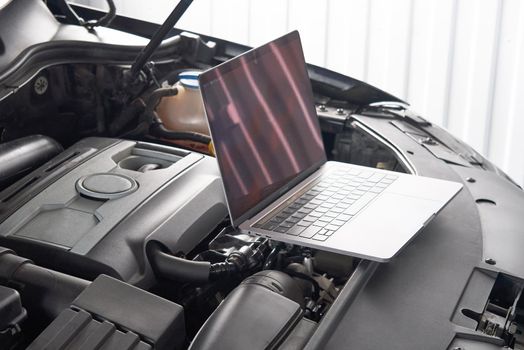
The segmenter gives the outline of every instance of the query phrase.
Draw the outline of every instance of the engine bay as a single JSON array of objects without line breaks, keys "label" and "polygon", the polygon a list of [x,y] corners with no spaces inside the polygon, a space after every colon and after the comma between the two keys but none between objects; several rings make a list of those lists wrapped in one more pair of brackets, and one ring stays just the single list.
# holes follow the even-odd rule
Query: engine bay
[{"label": "engine bay", "polygon": [[[184,315],[182,342],[176,348],[184,348],[194,339],[195,348],[210,348],[219,340],[210,338],[220,328],[221,339],[237,339],[237,327],[229,328],[232,323],[241,322],[241,327],[247,327],[253,313],[268,315],[266,322],[274,327],[259,334],[261,344],[271,339],[278,343],[299,324],[310,332],[327,311],[360,261],[346,256],[275,242],[238,233],[230,229],[218,169],[212,157],[185,149],[148,142],[92,137],[78,142],[1,192],[2,212],[0,246],[13,250],[0,253],[0,259],[15,252],[40,267],[88,281],[107,276],[151,292],[182,307]],[[61,320],[63,310],[75,303],[69,293],[53,306],[44,301],[55,290],[38,287],[42,296],[27,303],[25,298],[35,293],[28,282],[21,294],[22,305],[27,309],[25,325],[43,331],[51,319]],[[3,275],[12,286],[19,283],[14,275]],[[383,158],[379,164],[390,164],[395,160]],[[266,307],[275,308],[267,314]],[[106,316],[115,323],[120,320]],[[59,288],[69,288],[67,282]],[[235,312],[223,311],[232,308]],[[226,343],[224,349],[232,347]]]},{"label": "engine bay", "polygon": [[473,347],[518,348],[523,344],[522,266],[520,257],[523,192],[509,177],[468,145],[413,112],[401,100],[373,86],[320,67],[307,65],[327,159],[375,168],[432,177],[463,183],[465,188],[398,257],[386,264],[240,233],[231,227],[221,178],[205,117],[196,76],[250,49],[246,46],[174,28],[191,1],[181,1],[162,26],[121,16],[110,6],[110,13],[60,1],[14,0],[0,8],[0,225],[0,349],[244,349],[439,348],[460,349]]},{"label": "engine bay", "polygon": [[[161,43],[159,39],[173,26],[169,17],[130,65],[128,47],[124,58],[110,57],[90,63],[89,54],[82,63],[46,63],[26,80],[0,102],[0,282],[0,296],[7,306],[1,308],[2,318],[9,321],[0,328],[0,341],[8,349],[75,348],[186,349],[302,348],[344,290],[359,290],[376,264],[349,256],[244,234],[231,227],[223,187],[202,105],[196,76],[201,72],[240,54],[225,43],[216,43],[198,35],[182,32]],[[412,174],[414,169],[399,150],[367,126],[350,117],[367,103],[355,103],[345,94],[355,82],[344,76],[309,69],[327,159]],[[360,96],[380,101],[397,99],[366,85],[367,92]]]},{"label": "engine bay", "polygon": [[[155,69],[157,78],[147,83],[153,86],[131,101],[123,102],[118,77],[125,77],[125,68],[102,65],[64,65],[51,67],[41,72],[15,94],[2,101],[2,145],[8,154],[12,142],[24,144],[33,164],[19,164],[17,169],[5,169],[17,175],[8,179],[0,196],[0,246],[5,247],[0,256],[10,266],[0,278],[9,286],[19,290],[23,323],[19,323],[5,339],[15,348],[40,348],[56,342],[75,348],[97,334],[105,322],[115,327],[108,344],[126,336],[135,338],[137,348],[242,348],[246,345],[296,348],[303,344],[330,307],[361,261],[351,257],[241,234],[230,228],[219,171],[204,133],[182,127],[174,133],[154,133],[147,123],[158,118],[159,102],[173,95],[167,90],[178,83],[186,74],[202,67],[190,67],[173,62]],[[356,124],[347,124],[319,114],[328,159],[404,172],[410,171],[389,145]],[[35,275],[20,277],[20,266],[33,266],[40,273],[56,275],[53,285],[34,283]],[[173,310],[167,320],[150,314],[155,308]],[[136,308],[132,301],[150,297],[151,309]],[[151,322],[161,325],[152,336],[144,327]],[[351,105],[335,102],[339,112],[349,113]],[[132,323],[116,311],[127,307]],[[68,326],[75,329],[73,338],[63,333]],[[108,300],[104,297],[94,298],[93,294],[113,296]],[[183,100],[167,101],[179,107]],[[319,112],[327,107],[319,103]]]}]

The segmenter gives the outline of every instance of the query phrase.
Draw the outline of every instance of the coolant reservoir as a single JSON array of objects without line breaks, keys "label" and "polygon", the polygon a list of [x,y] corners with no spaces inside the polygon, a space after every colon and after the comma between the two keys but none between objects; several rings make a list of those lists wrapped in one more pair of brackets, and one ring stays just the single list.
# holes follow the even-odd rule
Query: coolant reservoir
[{"label": "coolant reservoir", "polygon": [[186,131],[196,132],[209,135],[209,131],[205,116],[204,108],[200,94],[198,79],[200,71],[186,71],[179,74],[179,81],[174,85],[178,90],[178,95],[162,98],[156,110],[165,127],[171,130],[178,131]]}]

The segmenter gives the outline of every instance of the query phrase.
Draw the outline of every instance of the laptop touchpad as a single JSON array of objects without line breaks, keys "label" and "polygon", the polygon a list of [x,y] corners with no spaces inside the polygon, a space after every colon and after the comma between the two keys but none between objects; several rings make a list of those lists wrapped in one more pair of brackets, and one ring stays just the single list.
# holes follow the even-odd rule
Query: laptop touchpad
[{"label": "laptop touchpad", "polygon": [[331,237],[332,241],[330,243],[334,245],[338,242],[355,256],[382,262],[387,262],[401,250],[416,234],[424,225],[440,208],[440,202],[392,193],[384,193],[348,222]]}]

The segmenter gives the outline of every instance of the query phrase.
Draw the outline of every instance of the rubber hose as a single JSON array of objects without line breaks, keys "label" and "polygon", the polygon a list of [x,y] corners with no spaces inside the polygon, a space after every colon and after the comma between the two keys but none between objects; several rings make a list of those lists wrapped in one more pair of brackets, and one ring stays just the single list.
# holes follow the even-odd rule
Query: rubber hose
[{"label": "rubber hose", "polygon": [[211,281],[215,281],[220,279],[223,278],[227,278],[234,275],[239,272],[240,272],[239,268],[233,263],[229,261],[225,261],[227,262],[216,263],[211,265],[209,278]]},{"label": "rubber hose", "polygon": [[13,251],[6,248],[0,247],[0,279],[24,285],[24,292],[30,293],[32,301],[36,305],[41,305],[50,316],[55,317],[75,299],[90,283],[89,281],[38,266],[28,259],[16,255]]},{"label": "rubber hose", "polygon": [[182,282],[201,282],[201,283],[209,281],[211,265],[211,262],[194,261],[176,257],[163,251],[163,247],[158,242],[150,242],[149,245],[150,250],[148,255],[155,271],[162,277],[170,280]]},{"label": "rubber hose", "polygon": [[195,132],[191,132],[175,131],[169,130],[161,123],[153,123],[150,128],[150,133],[155,136],[171,140],[187,140],[205,144],[209,144],[211,142],[211,138],[207,135]]},{"label": "rubber hose", "polygon": [[170,130],[165,127],[155,110],[160,101],[164,97],[175,96],[178,92],[177,87],[162,87],[164,88],[159,88],[153,91],[149,96],[146,103],[145,113],[150,123],[149,132],[154,136],[171,140],[187,140],[205,144],[209,144],[211,142],[211,138],[207,135],[195,132],[177,131]]},{"label": "rubber hose", "polygon": [[37,167],[43,164],[63,151],[63,147],[51,138],[40,135],[34,135],[21,138],[1,144],[0,145],[0,189],[8,186]]},{"label": "rubber hose", "polygon": [[148,244],[148,255],[151,263],[156,273],[162,277],[173,281],[182,282],[186,282],[203,283],[233,276],[240,271],[237,265],[230,261],[221,262],[212,264],[206,261],[194,261],[181,258],[172,255],[166,252],[162,244],[152,241]]}]

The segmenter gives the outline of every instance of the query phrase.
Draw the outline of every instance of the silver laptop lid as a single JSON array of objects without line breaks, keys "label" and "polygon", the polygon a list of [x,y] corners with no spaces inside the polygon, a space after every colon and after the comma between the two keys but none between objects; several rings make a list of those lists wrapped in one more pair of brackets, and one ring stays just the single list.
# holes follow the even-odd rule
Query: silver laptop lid
[{"label": "silver laptop lid", "polygon": [[323,164],[326,160],[320,129],[299,35],[294,31],[265,45],[251,50],[203,73],[198,77],[208,122],[221,174],[230,216],[234,227],[256,213]]}]

